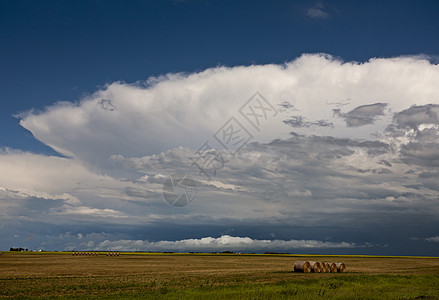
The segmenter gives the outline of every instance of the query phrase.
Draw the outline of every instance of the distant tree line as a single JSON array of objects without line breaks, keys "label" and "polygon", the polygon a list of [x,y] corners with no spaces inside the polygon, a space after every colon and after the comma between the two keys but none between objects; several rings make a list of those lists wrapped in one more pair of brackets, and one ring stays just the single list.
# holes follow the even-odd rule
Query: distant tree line
[{"label": "distant tree line", "polygon": [[12,247],[11,246],[10,251],[30,251],[27,249],[19,247],[21,248],[18,248]]}]

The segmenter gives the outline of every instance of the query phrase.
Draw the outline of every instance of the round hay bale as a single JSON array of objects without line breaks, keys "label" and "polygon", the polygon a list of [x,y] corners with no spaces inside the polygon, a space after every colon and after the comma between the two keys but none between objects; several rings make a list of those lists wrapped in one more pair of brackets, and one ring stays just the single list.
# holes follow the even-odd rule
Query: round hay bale
[{"label": "round hay bale", "polygon": [[337,272],[346,272],[346,267],[344,263],[335,263],[337,268]]},{"label": "round hay bale", "polygon": [[309,262],[307,261],[296,261],[294,265],[294,272],[298,272],[309,273],[311,272],[311,266]]},{"label": "round hay bale", "polygon": [[335,263],[331,262],[332,263],[329,263],[330,268],[330,272],[335,273],[337,272],[337,267]]},{"label": "round hay bale", "polygon": [[324,262],[325,266],[326,272],[330,273],[331,272],[331,268],[330,263],[326,262]]},{"label": "round hay bale", "polygon": [[309,261],[311,267],[311,271],[315,273],[320,273],[322,270],[321,264],[319,262],[315,261]]},{"label": "round hay bale", "polygon": [[324,262],[319,262],[321,267],[321,272],[324,273],[329,272],[328,268],[326,267],[326,263]]},{"label": "round hay bale", "polygon": [[326,262],[325,263],[325,267],[328,273],[332,272],[331,271],[331,267],[330,263]]}]

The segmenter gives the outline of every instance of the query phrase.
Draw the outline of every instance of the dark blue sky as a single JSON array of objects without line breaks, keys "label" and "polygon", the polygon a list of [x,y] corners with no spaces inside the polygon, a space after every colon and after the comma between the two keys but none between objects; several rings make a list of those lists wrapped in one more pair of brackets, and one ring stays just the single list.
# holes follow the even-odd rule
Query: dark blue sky
[{"label": "dark blue sky", "polygon": [[[0,57],[1,121],[0,146],[46,153],[52,153],[48,148],[33,139],[32,135],[18,125],[18,120],[12,115],[35,108],[39,109],[58,101],[76,101],[86,94],[95,91],[97,87],[115,81],[133,82],[169,72],[191,72],[219,65],[228,66],[287,62],[304,53],[324,52],[341,58],[346,61],[366,61],[373,57],[389,57],[410,54],[427,54],[433,56],[439,55],[439,40],[436,32],[439,27],[439,1],[267,1],[193,1],[0,1]],[[326,15],[314,16],[308,14],[308,9],[319,6]]]}]

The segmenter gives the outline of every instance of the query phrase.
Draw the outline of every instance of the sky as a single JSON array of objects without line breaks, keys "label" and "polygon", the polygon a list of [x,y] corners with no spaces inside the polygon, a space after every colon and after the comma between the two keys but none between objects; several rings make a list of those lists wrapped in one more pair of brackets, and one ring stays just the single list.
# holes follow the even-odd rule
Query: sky
[{"label": "sky", "polygon": [[215,251],[304,253],[315,254],[439,255],[439,38],[439,3],[435,1],[249,1],[147,0],[141,1],[0,1],[0,251],[15,247],[49,250],[165,251]]}]

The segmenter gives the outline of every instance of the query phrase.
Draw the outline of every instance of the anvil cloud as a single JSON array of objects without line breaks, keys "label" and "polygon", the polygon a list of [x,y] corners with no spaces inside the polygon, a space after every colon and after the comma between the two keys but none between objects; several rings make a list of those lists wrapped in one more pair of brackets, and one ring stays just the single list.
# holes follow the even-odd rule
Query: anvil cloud
[{"label": "anvil cloud", "polygon": [[[408,242],[414,250],[422,239],[437,236],[438,219],[439,165],[439,67],[422,57],[375,58],[363,63],[341,61],[324,54],[308,54],[281,65],[261,65],[214,68],[191,74],[170,74],[134,84],[114,82],[75,103],[61,102],[39,111],[34,110],[20,114],[20,123],[40,141],[56,150],[62,157],[45,156],[5,149],[0,156],[0,213],[2,218],[21,228],[30,223],[46,228],[55,223],[64,230],[84,235],[100,232],[111,234],[112,240],[95,241],[93,245],[120,247],[123,240],[131,250],[133,241],[142,241],[144,251],[150,246],[162,249],[163,241],[173,239],[172,227],[188,236],[169,246],[190,251],[188,240],[214,236],[209,251],[226,231],[249,237],[261,249],[259,240],[285,240],[281,250],[290,251],[300,248],[300,243],[290,241],[312,240],[315,248],[325,248],[329,245],[346,245],[351,251],[366,251],[361,245],[382,245],[386,239],[390,248]],[[167,176],[175,173],[188,174],[198,181],[197,198],[188,207],[172,208],[161,197],[162,185]],[[222,147],[213,136],[233,116],[255,137],[234,156]],[[257,91],[277,110],[275,116],[266,119],[258,132],[238,111]],[[220,152],[225,162],[212,178],[206,178],[193,164],[191,157],[207,141]],[[41,247],[41,238],[34,236],[26,242]],[[130,226],[130,232],[117,229],[118,225]],[[160,228],[155,235],[148,232],[148,228]],[[367,251],[383,251],[374,246]],[[53,237],[54,245],[61,240]],[[47,231],[58,234],[53,228]]]}]

